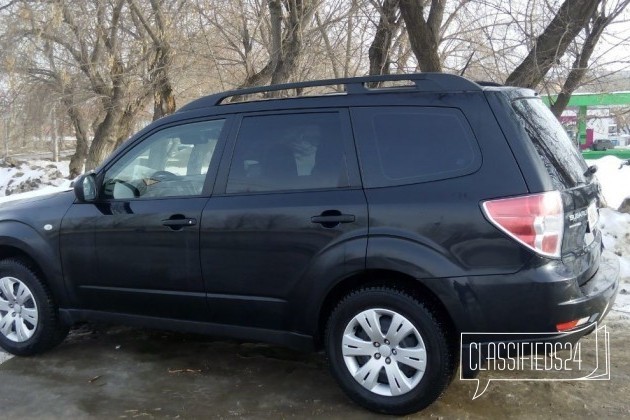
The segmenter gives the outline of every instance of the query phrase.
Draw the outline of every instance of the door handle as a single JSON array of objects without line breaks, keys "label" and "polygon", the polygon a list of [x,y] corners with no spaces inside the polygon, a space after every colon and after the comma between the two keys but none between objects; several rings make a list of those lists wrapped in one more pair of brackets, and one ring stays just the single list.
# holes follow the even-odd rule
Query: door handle
[{"label": "door handle", "polygon": [[195,218],[187,218],[180,215],[175,215],[168,219],[162,220],[163,225],[172,228],[170,229],[178,230],[186,226],[192,226],[196,225],[197,221]]},{"label": "door handle", "polygon": [[342,223],[350,223],[355,222],[355,216],[350,214],[343,214],[337,210],[326,210],[319,215],[311,217],[311,222],[314,223],[321,224],[323,227],[330,228],[334,227]]}]

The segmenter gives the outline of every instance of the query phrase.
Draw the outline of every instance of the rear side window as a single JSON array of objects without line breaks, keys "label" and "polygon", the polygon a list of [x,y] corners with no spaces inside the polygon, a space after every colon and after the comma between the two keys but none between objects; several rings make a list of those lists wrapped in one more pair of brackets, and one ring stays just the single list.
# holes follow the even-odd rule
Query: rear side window
[{"label": "rear side window", "polygon": [[353,122],[362,164],[365,187],[377,187],[409,184],[450,178],[471,173],[480,168],[481,158],[478,146],[468,122],[459,110],[448,108],[414,107],[396,107],[376,108],[356,108],[352,110]]},{"label": "rear side window", "polygon": [[314,113],[252,116],[243,118],[237,137],[226,189],[227,193],[264,192],[298,190],[342,188],[349,186],[349,181],[344,151],[341,123],[339,113]]},{"label": "rear side window", "polygon": [[550,176],[556,188],[571,188],[586,182],[584,174],[587,166],[576,145],[571,141],[566,132],[547,106],[538,98],[524,98],[513,101],[513,107],[530,140],[536,149]]}]

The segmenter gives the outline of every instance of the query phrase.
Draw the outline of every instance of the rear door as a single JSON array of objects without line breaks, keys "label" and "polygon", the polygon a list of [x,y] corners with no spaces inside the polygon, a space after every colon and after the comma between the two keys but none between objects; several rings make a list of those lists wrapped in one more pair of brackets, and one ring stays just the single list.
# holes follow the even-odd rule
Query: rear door
[{"label": "rear door", "polygon": [[[351,271],[363,269],[367,240],[367,204],[360,182],[347,109],[329,109],[325,110],[244,115],[238,124],[237,131],[228,145],[214,192],[203,211],[201,226],[201,263],[212,322],[278,330],[288,329],[288,304],[297,300],[302,308],[315,303],[308,300],[308,290],[318,290],[316,285],[308,284],[309,273],[317,272],[321,275],[338,276],[330,267]],[[302,297],[296,300],[296,290]]]}]

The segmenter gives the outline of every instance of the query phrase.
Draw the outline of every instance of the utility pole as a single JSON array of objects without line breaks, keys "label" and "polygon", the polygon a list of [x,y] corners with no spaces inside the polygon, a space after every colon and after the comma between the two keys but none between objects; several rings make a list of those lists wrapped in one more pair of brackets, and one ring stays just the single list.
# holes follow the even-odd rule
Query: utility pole
[{"label": "utility pole", "polygon": [[59,145],[57,129],[57,124],[56,105],[54,105],[51,111],[51,115],[52,119],[51,123],[51,136],[52,144],[53,162],[59,162]]},{"label": "utility pole", "polygon": [[4,159],[8,159],[9,149],[8,145],[9,141],[9,114],[8,114],[4,116],[4,127],[5,131],[4,136]]}]

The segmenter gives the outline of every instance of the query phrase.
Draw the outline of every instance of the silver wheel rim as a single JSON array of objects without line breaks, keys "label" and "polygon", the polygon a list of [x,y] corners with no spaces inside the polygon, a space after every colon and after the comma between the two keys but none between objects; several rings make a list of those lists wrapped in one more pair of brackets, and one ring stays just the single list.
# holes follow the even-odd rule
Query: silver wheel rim
[{"label": "silver wheel rim", "polygon": [[37,305],[31,291],[23,282],[16,278],[12,277],[4,277],[0,279],[0,333],[8,339],[14,342],[24,342],[33,336],[38,324],[38,314]]},{"label": "silver wheel rim", "polygon": [[406,394],[415,388],[421,380],[425,372],[427,363],[426,348],[420,333],[410,321],[399,313],[387,309],[376,308],[363,311],[354,317],[347,325],[343,334],[342,345],[342,352],[347,369],[357,382],[366,389],[376,394],[386,396],[396,396]]}]

